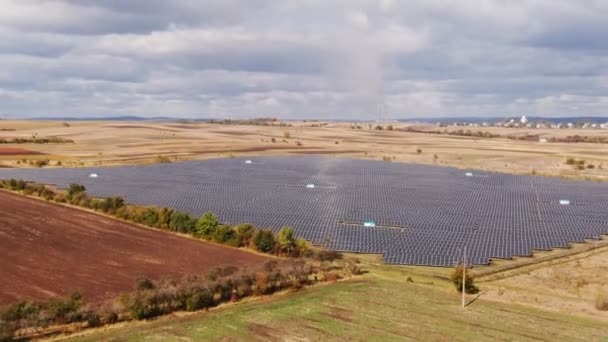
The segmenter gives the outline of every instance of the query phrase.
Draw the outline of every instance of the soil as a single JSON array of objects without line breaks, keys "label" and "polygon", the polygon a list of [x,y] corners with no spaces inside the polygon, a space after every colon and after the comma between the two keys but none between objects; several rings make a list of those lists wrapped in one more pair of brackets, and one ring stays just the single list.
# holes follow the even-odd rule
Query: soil
[{"label": "soil", "polygon": [[93,213],[0,191],[0,280],[0,305],[10,303],[20,299],[44,300],[57,295],[64,296],[79,290],[88,302],[112,298],[122,292],[132,290],[136,280],[142,276],[155,280],[205,272],[215,267],[232,265],[245,267],[266,262],[270,258],[245,251],[186,238],[171,233],[144,228]]},{"label": "soil", "polygon": [[5,147],[0,147],[0,156],[8,156],[29,155],[43,155],[44,153],[36,151],[29,150],[21,148]]}]

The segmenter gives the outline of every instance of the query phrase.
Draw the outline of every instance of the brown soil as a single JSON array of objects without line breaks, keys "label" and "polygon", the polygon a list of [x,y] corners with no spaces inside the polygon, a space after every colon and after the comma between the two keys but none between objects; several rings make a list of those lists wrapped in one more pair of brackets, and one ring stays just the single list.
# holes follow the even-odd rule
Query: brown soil
[{"label": "brown soil", "polygon": [[114,297],[121,292],[133,289],[135,280],[140,277],[155,279],[201,273],[215,267],[228,265],[243,266],[263,263],[270,258],[244,251],[190,239],[165,232],[147,229],[88,212],[0,191],[0,280],[0,305],[24,298],[43,300],[56,295],[68,295],[74,291],[80,291],[88,302]]},{"label": "brown soil", "polygon": [[28,155],[43,155],[44,153],[36,151],[29,150],[21,148],[5,147],[0,147],[0,156],[7,156]]}]

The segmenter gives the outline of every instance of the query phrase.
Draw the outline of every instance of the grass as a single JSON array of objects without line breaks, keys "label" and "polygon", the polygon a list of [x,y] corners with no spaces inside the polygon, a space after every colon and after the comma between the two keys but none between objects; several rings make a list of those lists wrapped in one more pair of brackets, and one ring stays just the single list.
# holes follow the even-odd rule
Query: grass
[{"label": "grass", "polygon": [[460,298],[449,282],[424,274],[412,273],[410,269],[383,265],[368,265],[369,274],[348,281],[312,288],[299,292],[230,305],[211,312],[182,317],[173,317],[94,332],[74,339],[76,341],[135,341],[234,340],[238,341],[307,340],[357,340],[376,341],[399,340],[473,340],[477,341],[514,340],[546,340],[591,341],[608,340],[608,323],[591,319],[543,311],[525,306],[485,301],[483,295],[464,310],[460,306]]}]

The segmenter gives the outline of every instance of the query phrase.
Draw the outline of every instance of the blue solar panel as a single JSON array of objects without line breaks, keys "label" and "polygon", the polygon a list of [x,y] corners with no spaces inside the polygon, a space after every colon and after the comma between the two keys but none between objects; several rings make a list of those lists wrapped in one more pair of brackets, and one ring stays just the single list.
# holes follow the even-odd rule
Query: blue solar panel
[{"label": "blue solar panel", "polygon": [[[531,254],[533,249],[547,249],[568,246],[569,242],[595,239],[608,232],[608,184],[565,181],[556,178],[522,176],[476,171],[470,171],[472,176],[465,176],[466,171],[454,168],[313,156],[289,157],[231,158],[158,165],[67,169],[0,169],[0,179],[17,178],[66,187],[70,183],[84,184],[91,195],[102,197],[120,195],[129,203],[177,208],[197,216],[212,210],[225,222],[233,224],[246,222],[276,230],[285,225],[293,226],[299,236],[326,247],[346,251],[383,254],[386,263],[448,266],[459,262],[462,248],[467,245],[472,263],[485,264],[492,258],[506,258]],[[363,227],[365,221],[374,222],[376,226]],[[561,199],[568,199],[571,205],[560,205]],[[97,178],[89,177],[96,172]]]}]

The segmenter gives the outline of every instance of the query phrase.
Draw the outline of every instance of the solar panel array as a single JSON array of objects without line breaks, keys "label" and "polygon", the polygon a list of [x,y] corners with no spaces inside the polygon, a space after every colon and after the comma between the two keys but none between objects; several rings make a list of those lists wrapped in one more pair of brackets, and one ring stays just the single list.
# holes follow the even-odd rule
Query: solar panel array
[{"label": "solar panel array", "polygon": [[[197,216],[212,210],[225,222],[234,224],[246,222],[276,230],[285,225],[294,226],[297,235],[319,245],[343,251],[374,253],[382,253],[387,263],[443,266],[454,265],[460,261],[462,248],[466,245],[469,263],[486,264],[490,258],[506,258],[531,255],[532,249],[548,249],[568,246],[570,242],[596,238],[608,232],[608,184],[566,181],[544,177],[532,177],[473,171],[471,176],[465,176],[466,171],[453,168],[313,156],[299,157],[260,157],[247,164],[245,158],[233,158],[159,165],[68,169],[0,169],[0,179],[17,178],[66,187],[70,183],[84,184],[91,195],[102,197],[120,195],[129,203],[177,208]],[[375,221],[376,227],[362,227],[365,221]],[[562,199],[570,200],[571,205],[560,205]],[[315,188],[308,188],[306,184],[315,184]]]}]

